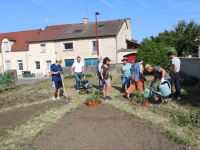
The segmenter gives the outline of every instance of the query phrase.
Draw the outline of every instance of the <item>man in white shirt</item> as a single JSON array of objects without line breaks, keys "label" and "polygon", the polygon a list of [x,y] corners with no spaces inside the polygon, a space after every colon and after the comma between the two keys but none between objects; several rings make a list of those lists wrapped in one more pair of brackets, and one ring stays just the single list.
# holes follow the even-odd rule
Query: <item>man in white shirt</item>
[{"label": "man in white shirt", "polygon": [[171,63],[172,69],[170,74],[171,76],[171,84],[172,88],[174,83],[176,91],[176,92],[175,94],[177,98],[177,100],[178,100],[182,99],[180,97],[180,83],[179,79],[180,75],[179,76],[180,67],[181,63],[179,58],[174,56],[174,53],[172,52],[170,52],[166,55],[170,58],[168,59],[172,59]]},{"label": "man in white shirt", "polygon": [[74,62],[71,69],[72,75],[74,75],[75,73],[76,77],[76,89],[78,93],[80,89],[80,81],[82,77],[82,74],[84,74],[84,65],[81,61],[81,57],[79,55],[77,58],[77,62]]},{"label": "man in white shirt", "polygon": [[97,59],[98,59],[98,63],[96,67],[96,75],[98,76],[99,80],[100,92],[102,90],[102,86],[100,85],[100,81],[101,75],[100,77],[101,66],[103,65],[102,60],[102,56],[98,56]]}]

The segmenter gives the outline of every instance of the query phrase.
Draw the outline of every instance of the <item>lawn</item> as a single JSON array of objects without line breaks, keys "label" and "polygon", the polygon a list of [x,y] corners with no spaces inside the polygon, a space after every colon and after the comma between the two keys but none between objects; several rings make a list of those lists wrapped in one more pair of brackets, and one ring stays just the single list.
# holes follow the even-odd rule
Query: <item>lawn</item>
[{"label": "lawn", "polygon": [[[14,124],[7,126],[0,126],[0,145],[1,149],[20,149],[21,146],[26,144],[30,139],[42,134],[46,129],[54,124],[59,120],[65,117],[70,113],[84,104],[88,95],[79,95],[73,87],[75,83],[75,79],[65,78],[65,86],[67,90],[68,98],[73,102],[69,105],[64,104],[64,96],[61,101],[51,101],[51,81],[47,81],[19,88],[20,89],[12,89],[9,91],[2,92],[0,96],[0,114],[15,113],[16,110],[26,111],[24,109],[30,110],[36,106],[40,106],[35,109],[31,115],[21,120]],[[200,123],[199,119],[200,107],[200,87],[195,86],[187,87],[182,87],[181,91],[182,93],[182,101],[177,101],[176,99],[172,99],[167,106],[165,105],[156,103],[156,98],[146,107],[136,106],[131,104],[131,101],[124,98],[124,93],[120,93],[121,81],[119,75],[113,75],[111,94],[112,100],[103,102],[103,105],[109,105],[116,109],[132,115],[144,121],[152,124],[164,135],[174,140],[179,143],[192,147],[200,148]],[[88,79],[92,84],[94,88],[98,88],[98,77],[88,77]],[[145,84],[149,84],[152,79],[152,76],[147,76],[147,80]],[[24,116],[27,112],[22,112]],[[6,120],[0,120],[1,122]]]}]

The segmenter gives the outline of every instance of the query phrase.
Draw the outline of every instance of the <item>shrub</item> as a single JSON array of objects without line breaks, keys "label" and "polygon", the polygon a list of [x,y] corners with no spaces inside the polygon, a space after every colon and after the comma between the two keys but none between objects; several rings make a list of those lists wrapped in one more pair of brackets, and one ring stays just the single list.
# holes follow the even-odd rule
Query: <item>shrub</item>
[{"label": "shrub", "polygon": [[145,57],[144,65],[145,67],[145,64],[151,64],[153,66],[159,66],[163,68],[167,71],[171,70],[170,69],[169,64],[170,66],[170,59],[168,59],[167,54],[170,51],[174,52],[176,56],[177,53],[175,49],[165,45],[164,43],[157,43],[147,40],[145,40],[140,47],[139,50],[137,54],[137,58],[143,57],[144,59]]}]

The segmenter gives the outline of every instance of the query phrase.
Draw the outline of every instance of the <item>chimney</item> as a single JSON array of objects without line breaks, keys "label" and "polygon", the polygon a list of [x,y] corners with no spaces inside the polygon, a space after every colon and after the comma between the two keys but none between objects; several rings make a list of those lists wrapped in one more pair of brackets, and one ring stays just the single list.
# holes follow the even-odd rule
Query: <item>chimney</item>
[{"label": "chimney", "polygon": [[88,24],[88,18],[83,18],[83,24]]}]

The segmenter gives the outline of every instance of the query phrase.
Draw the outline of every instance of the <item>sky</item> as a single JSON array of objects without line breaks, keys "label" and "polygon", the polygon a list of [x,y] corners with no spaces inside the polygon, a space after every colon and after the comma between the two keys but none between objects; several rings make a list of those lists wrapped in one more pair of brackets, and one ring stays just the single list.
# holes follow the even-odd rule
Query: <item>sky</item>
[{"label": "sky", "polygon": [[127,18],[131,18],[132,30],[132,39],[136,40],[140,43],[144,38],[152,36],[157,36],[161,32],[165,30],[172,30],[176,24],[177,25],[178,21],[183,20],[189,22],[192,20],[199,24],[200,22],[200,0],[8,0],[0,0],[0,33],[20,31],[26,30],[39,29],[45,29],[46,26],[63,24],[82,23],[82,19],[88,17],[90,22],[95,22],[95,12],[99,12],[98,21],[112,20],[119,19]]}]

